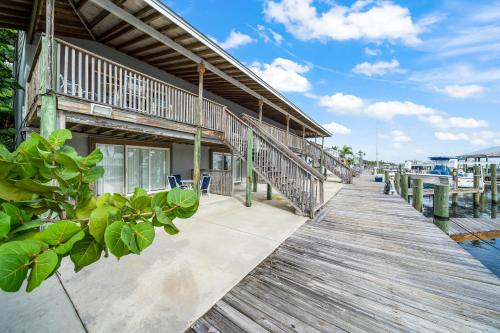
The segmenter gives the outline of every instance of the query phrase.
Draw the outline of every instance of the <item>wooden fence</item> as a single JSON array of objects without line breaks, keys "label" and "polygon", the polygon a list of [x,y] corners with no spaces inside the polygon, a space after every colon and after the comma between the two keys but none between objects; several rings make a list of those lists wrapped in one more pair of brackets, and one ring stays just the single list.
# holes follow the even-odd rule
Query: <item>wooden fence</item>
[{"label": "wooden fence", "polygon": [[210,193],[228,196],[232,196],[233,192],[233,183],[232,170],[217,170],[211,169],[206,172],[211,176]]}]

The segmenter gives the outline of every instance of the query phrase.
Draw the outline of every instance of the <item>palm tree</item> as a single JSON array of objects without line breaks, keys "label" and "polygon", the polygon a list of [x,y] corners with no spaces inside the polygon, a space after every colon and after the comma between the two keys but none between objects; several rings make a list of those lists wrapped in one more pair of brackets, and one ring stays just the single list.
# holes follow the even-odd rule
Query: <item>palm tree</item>
[{"label": "palm tree", "polygon": [[352,148],[346,145],[344,145],[340,151],[339,156],[343,159],[345,164],[349,164],[348,161],[349,157],[352,157],[353,155]]}]

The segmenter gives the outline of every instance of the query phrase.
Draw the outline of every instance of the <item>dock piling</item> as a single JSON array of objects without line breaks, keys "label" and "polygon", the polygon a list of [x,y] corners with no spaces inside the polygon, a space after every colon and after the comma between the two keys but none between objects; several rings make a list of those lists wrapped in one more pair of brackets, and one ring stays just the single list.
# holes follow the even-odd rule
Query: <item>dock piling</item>
[{"label": "dock piling", "polygon": [[415,179],[413,182],[413,206],[417,211],[422,212],[423,206],[423,180],[421,179]]},{"label": "dock piling", "polygon": [[[458,189],[458,170],[455,168],[454,168],[452,173],[453,179],[454,188],[457,189]],[[454,207],[458,206],[458,193],[452,193],[452,207]]]},{"label": "dock piling", "polygon": [[448,232],[449,208],[449,185],[434,185],[433,213],[434,217],[434,223],[442,230],[446,233]]},{"label": "dock piling", "polygon": [[491,172],[490,170],[491,188],[492,203],[496,204],[498,201],[498,197],[497,178],[497,168],[496,164],[491,164],[490,166]]},{"label": "dock piling", "polygon": [[[481,168],[479,165],[475,165],[474,168],[474,181],[473,185],[475,189],[478,189],[480,186]],[[480,206],[480,193],[474,193],[473,196],[473,203],[476,207]]]},{"label": "dock piling", "polygon": [[401,197],[406,201],[408,201],[408,175],[403,174],[401,177]]},{"label": "dock piling", "polygon": [[394,183],[396,192],[399,194],[400,194],[400,182],[401,174],[398,172],[395,173],[395,178]]}]

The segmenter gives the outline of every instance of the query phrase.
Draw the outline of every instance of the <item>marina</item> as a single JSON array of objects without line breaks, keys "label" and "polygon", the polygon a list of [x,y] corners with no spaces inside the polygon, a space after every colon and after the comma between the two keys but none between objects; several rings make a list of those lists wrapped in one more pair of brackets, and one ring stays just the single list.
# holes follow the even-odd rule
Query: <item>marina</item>
[{"label": "marina", "polygon": [[432,223],[398,196],[383,195],[381,184],[373,182],[371,177],[364,176],[351,186],[343,187],[329,203],[323,216],[302,226],[191,327],[192,332],[334,331],[360,331],[383,332],[401,330],[428,332],[436,331],[459,332],[491,332],[500,330],[500,280]]}]

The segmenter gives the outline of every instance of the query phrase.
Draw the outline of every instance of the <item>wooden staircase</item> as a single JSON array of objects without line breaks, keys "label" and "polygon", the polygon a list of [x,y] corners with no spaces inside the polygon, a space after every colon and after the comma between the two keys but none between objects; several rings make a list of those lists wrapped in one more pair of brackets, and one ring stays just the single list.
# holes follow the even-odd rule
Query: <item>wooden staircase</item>
[{"label": "wooden staircase", "polygon": [[325,166],[327,170],[328,170],[341,179],[344,183],[351,184],[353,176],[351,168],[343,163],[341,159],[323,150],[322,147],[318,144],[306,140],[304,152],[305,155],[313,159],[316,163],[320,163],[321,155],[322,151],[323,151],[325,160]]},{"label": "wooden staircase", "polygon": [[[224,141],[236,154],[246,161],[251,157],[253,170],[262,179],[279,193],[299,212],[311,216],[324,204],[323,182],[325,178],[321,173],[314,169],[282,143],[265,132],[252,121],[242,120],[226,109],[223,123]],[[247,137],[250,131],[253,141],[253,151],[252,156],[248,156]]]}]

